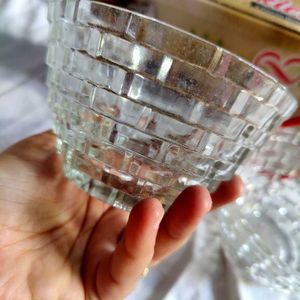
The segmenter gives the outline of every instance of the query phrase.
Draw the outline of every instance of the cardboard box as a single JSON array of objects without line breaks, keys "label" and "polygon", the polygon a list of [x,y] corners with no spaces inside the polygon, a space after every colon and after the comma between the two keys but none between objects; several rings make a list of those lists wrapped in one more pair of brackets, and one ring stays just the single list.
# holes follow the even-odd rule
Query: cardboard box
[{"label": "cardboard box", "polygon": [[[156,5],[156,9],[157,17],[162,20],[184,29],[211,41],[233,52],[254,63],[276,77],[291,90],[298,100],[300,106],[300,1],[274,0],[259,0],[255,1],[245,0],[153,0]],[[300,107],[295,114],[300,115]]]}]

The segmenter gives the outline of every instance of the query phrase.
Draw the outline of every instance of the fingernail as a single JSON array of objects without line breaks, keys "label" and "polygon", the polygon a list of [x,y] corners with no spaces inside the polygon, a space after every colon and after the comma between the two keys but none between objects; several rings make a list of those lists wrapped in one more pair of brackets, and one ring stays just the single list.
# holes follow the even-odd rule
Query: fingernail
[{"label": "fingernail", "polygon": [[155,221],[153,225],[154,229],[157,230],[158,230],[159,227],[164,214],[164,211],[162,207],[161,207],[155,210]]},{"label": "fingernail", "polygon": [[212,204],[212,199],[210,199],[212,198],[208,199],[205,201],[204,208],[205,212],[207,213],[211,211],[213,203]]}]

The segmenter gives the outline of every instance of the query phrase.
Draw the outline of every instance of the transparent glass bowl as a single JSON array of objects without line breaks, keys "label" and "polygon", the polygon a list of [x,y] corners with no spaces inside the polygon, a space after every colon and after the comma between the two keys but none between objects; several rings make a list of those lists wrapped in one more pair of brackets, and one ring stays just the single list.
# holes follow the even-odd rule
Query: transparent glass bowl
[{"label": "transparent glass bowl", "polygon": [[245,61],[210,43],[159,21],[119,8],[93,1],[49,1],[49,20],[51,24],[50,40],[47,61],[49,68],[48,84],[50,89],[49,102],[54,115],[54,130],[58,137],[58,148],[64,157],[66,175],[92,195],[120,208],[129,209],[138,201],[149,196],[159,197],[166,209],[186,186],[200,184],[214,191],[220,182],[231,178],[239,165],[247,156],[250,151],[262,145],[270,132],[296,109],[296,100],[275,80]]},{"label": "transparent glass bowl", "polygon": [[[144,74],[165,84],[183,90],[201,97],[207,98],[207,94],[212,88],[215,100],[221,107],[227,108],[235,103],[236,108],[232,111],[235,113],[257,101],[277,108],[280,114],[289,114],[289,110],[293,110],[295,104],[293,98],[281,84],[275,79],[241,58],[207,41],[172,26],[151,18],[126,10],[94,1],[82,0],[58,0],[49,2],[49,10],[48,17],[51,24],[50,41],[55,42],[59,41],[67,47],[72,49],[84,51],[94,58],[102,58],[129,69],[135,72]],[[209,98],[210,104],[213,99]],[[245,93],[248,90],[250,94]]]},{"label": "transparent glass bowl", "polygon": [[299,176],[300,164],[299,160],[300,148],[300,128],[286,128],[280,130],[272,136],[269,142],[265,144],[259,152],[253,155],[246,165],[239,171],[243,178],[246,185],[246,194],[237,203],[221,209],[219,216],[219,222],[223,245],[230,260],[242,276],[246,279],[254,279],[272,288],[292,293],[300,293],[300,183]]}]

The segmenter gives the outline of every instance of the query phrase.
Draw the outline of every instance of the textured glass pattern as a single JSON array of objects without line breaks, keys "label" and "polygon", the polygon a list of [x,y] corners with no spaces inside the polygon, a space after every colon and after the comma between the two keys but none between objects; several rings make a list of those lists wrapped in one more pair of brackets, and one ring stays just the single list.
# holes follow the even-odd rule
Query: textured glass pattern
[{"label": "textured glass pattern", "polygon": [[[78,79],[93,83],[96,86],[106,88],[117,94],[123,95],[130,99],[143,105],[147,105],[160,110],[168,114],[172,114],[179,120],[191,124],[191,130],[195,130],[195,126],[210,130],[229,139],[236,140],[249,147],[263,135],[266,130],[254,125],[263,121],[269,125],[269,121],[275,121],[277,124],[281,118],[276,118],[274,113],[268,114],[264,107],[255,110],[255,107],[248,106],[246,110],[249,117],[255,119],[252,122],[236,117],[213,106],[195,99],[187,97],[156,82],[139,75],[127,72],[118,66],[110,64],[105,61],[95,61],[82,53],[56,46],[49,48],[47,63],[56,69],[66,68],[64,69],[80,78],[75,79],[66,73],[56,72],[58,77],[52,80],[63,86],[70,86],[65,81],[69,83],[73,80],[77,89],[79,86]],[[52,54],[57,52],[57,56]],[[68,61],[65,67],[65,61]],[[189,127],[186,123],[185,127]]]},{"label": "textured glass pattern", "polygon": [[294,178],[268,183],[268,188],[256,189],[248,194],[235,205],[223,209],[219,214],[219,222],[221,226],[221,230],[223,242],[227,254],[231,261],[238,270],[239,274],[245,278],[251,278],[260,282],[270,288],[277,289],[292,293],[300,293],[300,246],[299,223],[300,209],[299,205],[300,189],[300,181]]},{"label": "textured glass pattern", "polygon": [[250,152],[263,144],[272,130],[295,110],[295,102],[285,89],[271,78],[245,62],[210,43],[170,26],[134,13],[95,1],[57,0],[49,2],[48,18],[51,24],[49,49],[47,53],[49,97],[49,104],[53,112],[54,130],[58,137],[58,150],[64,158],[65,174],[83,189],[96,197],[121,208],[130,209],[137,201],[150,196],[158,197],[167,209],[178,194],[187,186],[201,184],[213,192],[220,182],[231,178],[240,164],[247,158]]},{"label": "textured glass pattern", "polygon": [[[161,170],[165,167],[171,169],[176,165],[177,173],[179,168],[181,175],[185,170],[189,172],[184,176],[193,176],[194,180],[201,180],[196,177],[200,175],[205,179],[214,178],[221,180],[225,180],[233,176],[236,166],[234,163],[219,160],[217,161],[210,156],[200,155],[176,144],[143,132],[133,127],[120,123],[116,122],[112,119],[101,114],[88,109],[84,106],[58,93],[52,92],[50,96],[50,103],[52,110],[55,114],[56,133],[63,138],[66,137],[68,144],[76,144],[76,135],[73,133],[80,133],[81,136],[95,144],[99,140],[103,143],[113,144],[115,148],[126,149],[128,153],[134,154],[140,157],[140,160],[149,166],[155,164],[161,171],[163,178],[158,179],[158,183],[167,180],[165,175]],[[195,155],[195,164],[185,160],[183,154]],[[79,151],[87,151],[87,146],[80,145]],[[70,135],[73,139],[72,141],[68,140]],[[220,170],[218,174],[215,174],[216,170]],[[176,174],[173,171],[172,178]],[[92,155],[88,152],[87,154]]]},{"label": "textured glass pattern", "polygon": [[[72,173],[74,169],[79,172],[90,177],[89,180],[94,179],[111,188],[117,189],[126,196],[130,203],[120,203],[115,199],[114,205],[119,206],[125,205],[129,209],[131,204],[141,199],[152,196],[159,197],[166,209],[182,189],[190,185],[200,184],[206,186],[210,189],[214,190],[216,181],[210,178],[215,166],[210,166],[208,161],[203,160],[202,167],[206,172],[208,177],[199,176],[176,169],[170,165],[165,165],[146,158],[133,151],[116,146],[113,141],[109,142],[99,139],[99,135],[107,136],[109,131],[106,124],[96,132],[96,143],[94,138],[83,135],[81,141],[76,137],[80,136],[81,130],[75,131],[74,126],[68,128],[57,120],[56,125],[58,129],[56,131],[59,137],[58,142],[63,145],[61,152],[65,159],[67,169],[70,170],[65,174],[73,179]],[[68,162],[67,156],[71,156]],[[83,183],[79,183],[81,188]],[[87,188],[92,188],[89,184]]]},{"label": "textured glass pattern", "polygon": [[[76,25],[61,21],[52,24],[52,31],[51,40],[67,47],[78,50],[84,51],[93,57],[98,58],[102,58],[143,75],[149,78],[158,80],[173,89],[179,90],[183,93],[199,98],[202,101],[207,101],[211,105],[215,105],[233,114],[240,115],[250,121],[252,121],[260,127],[264,127],[274,115],[279,116],[288,109],[293,101],[288,99],[287,92],[281,89],[278,97],[279,91],[267,94],[271,100],[266,103],[262,104],[267,97],[261,98],[246,92],[242,87],[237,85],[233,82],[224,78],[224,74],[212,74],[206,69],[202,67],[191,65],[156,50],[128,41],[121,37],[113,35],[112,33],[80,25]],[[259,108],[261,112],[260,116],[255,113]],[[272,101],[275,98],[277,102]]]},{"label": "textured glass pattern", "polygon": [[300,130],[297,128],[282,128],[272,135],[267,143],[262,146],[258,153],[254,153],[249,159],[248,165],[244,166],[246,170],[249,164],[255,167],[255,171],[263,175],[267,175],[271,177],[271,178],[281,176],[291,176],[289,177],[297,176],[300,169]]},{"label": "textured glass pattern", "polygon": [[76,7],[76,18],[71,19],[79,24],[96,26],[98,28],[109,31],[122,36],[127,40],[146,45],[148,48],[155,49],[196,66],[200,66],[210,70],[213,73],[229,79],[263,99],[266,99],[273,94],[275,90],[276,80],[249,63],[238,57],[207,41],[169,25],[147,17],[98,2],[94,1],[85,1],[72,1]]},{"label": "textured glass pattern", "polygon": [[300,293],[300,205],[299,201],[300,197],[300,165],[299,161],[300,145],[299,139],[300,128],[283,128],[277,131],[264,146],[249,159],[247,163],[239,171],[246,185],[246,193],[236,204],[223,208],[219,214],[219,221],[223,244],[230,259],[237,268],[239,273],[246,278],[251,277],[272,288],[294,293]]}]

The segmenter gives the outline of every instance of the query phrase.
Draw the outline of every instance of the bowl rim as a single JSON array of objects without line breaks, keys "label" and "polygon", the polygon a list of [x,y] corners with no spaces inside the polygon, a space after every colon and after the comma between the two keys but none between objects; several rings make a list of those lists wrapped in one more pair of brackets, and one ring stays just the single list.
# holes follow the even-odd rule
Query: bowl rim
[{"label": "bowl rim", "polygon": [[[89,3],[105,8],[111,8],[118,11],[127,13],[129,14],[129,18],[133,15],[160,25],[183,34],[203,43],[204,45],[208,45],[220,50],[226,54],[240,61],[250,69],[254,70],[258,72],[266,78],[272,81],[276,85],[284,89],[287,94],[291,95],[295,99],[292,99],[296,101],[295,97],[292,94],[286,86],[282,84],[279,80],[262,69],[249,61],[243,58],[237,54],[230,51],[201,37],[194,34],[190,32],[173,25],[166,22],[150,16],[118,6],[102,2],[98,2],[93,0],[76,0],[80,3],[84,2]],[[195,62],[194,65],[198,65]],[[55,1],[61,1],[57,0]]]}]

